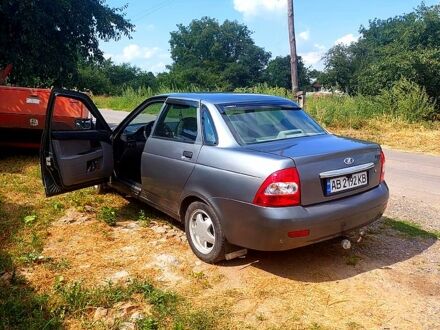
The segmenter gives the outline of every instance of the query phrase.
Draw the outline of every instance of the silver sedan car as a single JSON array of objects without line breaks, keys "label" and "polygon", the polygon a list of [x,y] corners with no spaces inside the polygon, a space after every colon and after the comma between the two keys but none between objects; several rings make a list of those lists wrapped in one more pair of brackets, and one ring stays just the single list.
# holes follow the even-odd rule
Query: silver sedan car
[{"label": "silver sedan car", "polygon": [[[116,128],[111,129],[89,97],[79,92],[56,89],[52,92],[48,105],[45,130],[42,141],[41,168],[46,195],[51,196],[95,185],[103,184],[124,194],[130,195],[160,210],[185,224],[185,231],[192,250],[204,262],[217,262],[233,251],[245,248],[268,251],[286,250],[345,235],[380,218],[386,208],[389,192],[384,179],[384,156],[378,144],[331,135],[321,127],[295,103],[287,99],[268,95],[221,93],[197,93],[161,95],[147,99],[135,109]],[[67,100],[89,113],[89,117],[78,118],[69,126],[61,125],[62,106]]]}]

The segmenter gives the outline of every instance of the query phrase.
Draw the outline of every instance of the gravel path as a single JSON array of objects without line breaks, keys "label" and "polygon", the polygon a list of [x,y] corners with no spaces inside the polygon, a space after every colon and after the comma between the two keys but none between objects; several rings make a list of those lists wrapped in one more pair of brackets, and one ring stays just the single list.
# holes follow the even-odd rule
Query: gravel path
[{"label": "gravel path", "polygon": [[440,230],[440,157],[416,153],[398,151],[390,149],[384,149],[386,160],[386,180],[389,186],[391,196],[386,215],[393,218],[413,221],[419,223],[426,229]]}]

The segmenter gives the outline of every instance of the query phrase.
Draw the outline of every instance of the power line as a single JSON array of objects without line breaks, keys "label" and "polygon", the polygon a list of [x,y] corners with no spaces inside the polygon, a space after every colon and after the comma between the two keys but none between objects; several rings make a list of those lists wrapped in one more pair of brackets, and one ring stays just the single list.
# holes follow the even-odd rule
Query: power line
[{"label": "power line", "polygon": [[152,14],[162,9],[171,4],[174,0],[165,0],[151,7],[146,10],[141,14],[136,17],[133,18],[133,22],[138,22],[142,20]]}]

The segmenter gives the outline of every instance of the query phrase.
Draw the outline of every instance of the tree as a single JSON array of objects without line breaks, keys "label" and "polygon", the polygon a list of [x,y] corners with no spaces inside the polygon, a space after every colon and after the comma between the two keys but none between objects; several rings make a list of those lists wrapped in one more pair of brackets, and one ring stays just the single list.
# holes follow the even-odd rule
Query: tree
[{"label": "tree", "polygon": [[225,20],[221,25],[216,19],[205,17],[199,20],[193,20],[188,26],[178,25],[177,30],[171,33],[170,43],[171,49],[171,56],[174,62],[170,67],[169,76],[160,78],[170,81],[173,86],[186,88],[194,86],[201,88],[231,90],[237,87],[248,86],[261,82],[263,71],[270,57],[270,53],[255,45],[251,37],[251,33],[246,26],[234,21]]},{"label": "tree", "polygon": [[119,39],[122,35],[129,36],[135,27],[124,17],[123,8],[111,8],[106,5],[104,0],[65,0],[61,1],[43,0],[23,0],[21,1],[1,1],[0,7],[0,68],[12,62],[14,68],[10,79],[11,83],[33,86],[67,85],[75,80],[80,60],[93,61],[103,59],[103,54],[99,47],[99,40]]},{"label": "tree", "polygon": [[356,83],[354,79],[356,68],[352,52],[352,47],[339,44],[331,48],[324,57],[325,73],[320,78],[323,85],[330,85],[351,95],[356,89]]},{"label": "tree", "polygon": [[[290,56],[288,55],[283,57],[278,55],[275,59],[270,60],[264,72],[264,80],[271,86],[282,87],[290,90],[292,89],[291,68],[291,63]],[[298,67],[298,74],[299,88],[302,90],[310,90],[310,82],[311,78],[310,73],[310,69],[305,66],[300,55],[297,57]]]},{"label": "tree", "polygon": [[440,96],[440,38],[440,4],[429,7],[422,4],[413,12],[384,20],[376,19],[369,22],[369,26],[360,28],[360,37],[358,41],[349,46],[337,45],[330,49],[325,57],[325,72],[321,79],[324,85],[337,87],[349,93],[359,93],[369,95],[378,95],[384,90],[392,88],[399,80],[404,79],[414,82],[427,91],[428,95],[439,100]]},{"label": "tree", "polygon": [[88,62],[83,62],[79,65],[78,78],[74,85],[80,89],[87,89],[97,94],[110,94],[114,95],[121,94],[126,88],[131,88],[136,90],[140,88],[148,88],[156,89],[158,86],[156,78],[153,73],[144,71],[138,67],[126,63],[120,64],[114,64],[109,58],[101,62],[92,63]]}]

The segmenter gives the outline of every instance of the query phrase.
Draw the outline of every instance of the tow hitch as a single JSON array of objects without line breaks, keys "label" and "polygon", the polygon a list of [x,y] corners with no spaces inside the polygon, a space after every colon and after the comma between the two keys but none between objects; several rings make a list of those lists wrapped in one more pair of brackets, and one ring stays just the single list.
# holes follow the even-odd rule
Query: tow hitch
[{"label": "tow hitch", "polygon": [[365,228],[361,228],[357,233],[353,232],[354,233],[351,233],[350,237],[348,236],[343,237],[341,244],[342,248],[346,250],[350,249],[352,246],[352,242],[359,243],[362,241],[366,234],[366,232]]}]

